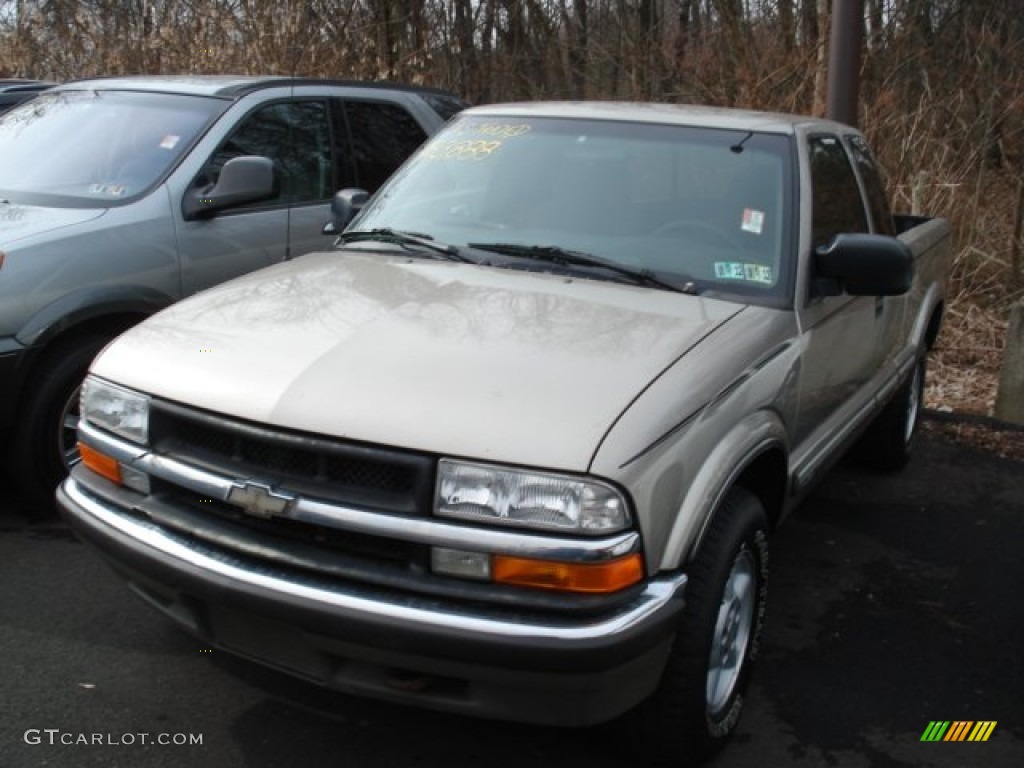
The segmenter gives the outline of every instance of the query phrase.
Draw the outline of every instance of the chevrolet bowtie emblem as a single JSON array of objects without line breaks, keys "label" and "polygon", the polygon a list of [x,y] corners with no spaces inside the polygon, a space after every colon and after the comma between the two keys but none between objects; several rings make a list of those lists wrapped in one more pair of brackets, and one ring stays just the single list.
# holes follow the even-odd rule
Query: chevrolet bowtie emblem
[{"label": "chevrolet bowtie emblem", "polygon": [[239,507],[249,514],[257,517],[266,518],[277,516],[286,516],[296,500],[296,496],[273,489],[267,485],[247,481],[241,484],[233,484],[227,496],[226,501],[231,504]]}]

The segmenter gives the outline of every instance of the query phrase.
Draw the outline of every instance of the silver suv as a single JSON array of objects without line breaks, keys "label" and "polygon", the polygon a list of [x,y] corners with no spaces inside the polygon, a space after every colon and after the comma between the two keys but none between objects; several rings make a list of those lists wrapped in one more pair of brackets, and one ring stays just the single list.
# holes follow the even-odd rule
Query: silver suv
[{"label": "silver suv", "polygon": [[355,185],[375,190],[405,158],[466,104],[446,92],[423,88],[268,77],[144,77],[83,81],[59,86],[0,117],[0,432],[15,436],[9,464],[35,512],[51,509],[53,489],[77,457],[74,439],[79,384],[91,359],[115,335],[177,299],[244,273],[328,245],[320,230],[330,218],[330,201],[336,190]]}]

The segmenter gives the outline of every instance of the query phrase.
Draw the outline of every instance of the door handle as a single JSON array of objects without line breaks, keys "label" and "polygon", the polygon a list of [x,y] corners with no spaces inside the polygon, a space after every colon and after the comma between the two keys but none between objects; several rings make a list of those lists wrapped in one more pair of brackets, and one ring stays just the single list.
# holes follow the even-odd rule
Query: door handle
[{"label": "door handle", "polygon": [[876,319],[882,314],[884,307],[884,297],[878,296],[875,300],[875,308],[874,312]]}]

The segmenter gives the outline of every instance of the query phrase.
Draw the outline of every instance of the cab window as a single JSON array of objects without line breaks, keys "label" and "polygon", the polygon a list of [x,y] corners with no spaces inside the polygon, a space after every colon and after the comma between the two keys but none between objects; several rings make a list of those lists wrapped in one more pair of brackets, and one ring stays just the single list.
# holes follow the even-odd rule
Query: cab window
[{"label": "cab window", "polygon": [[847,154],[838,138],[831,135],[817,135],[809,137],[808,144],[812,185],[812,241],[815,248],[828,244],[839,233],[869,233],[868,221],[858,184]]},{"label": "cab window", "polygon": [[851,153],[864,186],[876,233],[895,236],[896,232],[890,206],[879,168],[865,141],[860,136],[849,136],[848,143]]}]

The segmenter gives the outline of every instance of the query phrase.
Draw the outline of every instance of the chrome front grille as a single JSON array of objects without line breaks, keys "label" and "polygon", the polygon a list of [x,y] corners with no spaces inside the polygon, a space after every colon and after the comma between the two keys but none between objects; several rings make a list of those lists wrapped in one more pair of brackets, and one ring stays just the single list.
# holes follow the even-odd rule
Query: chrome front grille
[{"label": "chrome front grille", "polygon": [[255,478],[264,483],[310,498],[373,509],[379,512],[419,516],[429,516],[435,463],[431,458],[407,452],[270,429],[195,411],[164,403],[154,403],[150,425],[151,443],[157,452],[215,472],[240,478]]},{"label": "chrome front grille", "polygon": [[[188,490],[161,482],[155,486],[156,496],[163,502],[202,516],[217,526],[217,530],[226,534],[219,539],[222,544],[245,537],[251,537],[274,542],[275,547],[287,548],[289,544],[315,548],[325,555],[334,554],[370,562],[388,563],[403,567],[409,566],[426,567],[428,556],[428,548],[413,542],[361,533],[282,517],[255,517],[224,501],[202,498]],[[189,525],[183,519],[182,524],[173,526],[188,531]],[[163,523],[170,524],[170,520],[164,516]]]},{"label": "chrome front grille", "polygon": [[[150,419],[150,441],[155,454],[213,473],[229,482],[253,482],[288,496],[414,519],[429,516],[436,461],[430,457],[269,428],[162,402],[153,402]],[[153,521],[176,532],[234,552],[327,575],[354,577],[404,573],[421,577],[429,561],[429,549],[421,544],[391,537],[372,535],[285,515],[259,515],[228,502],[223,496],[207,496],[187,483],[155,477],[149,499],[141,507]]]}]

